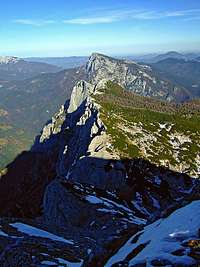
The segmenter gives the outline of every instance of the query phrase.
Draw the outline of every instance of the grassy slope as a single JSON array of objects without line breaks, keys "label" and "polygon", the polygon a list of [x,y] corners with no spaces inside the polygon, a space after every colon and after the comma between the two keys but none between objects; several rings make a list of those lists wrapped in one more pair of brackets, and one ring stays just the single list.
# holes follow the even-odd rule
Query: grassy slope
[{"label": "grassy slope", "polygon": [[21,152],[24,150],[28,150],[30,147],[33,141],[33,137],[31,134],[30,136],[23,130],[7,124],[0,124],[0,171],[10,162]]},{"label": "grassy slope", "polygon": [[[122,157],[134,158],[137,157],[143,157],[147,158],[154,163],[159,164],[165,161],[165,165],[178,169],[181,162],[188,166],[187,174],[193,175],[197,173],[197,164],[195,161],[200,148],[200,101],[196,100],[179,106],[174,104],[171,104],[144,97],[138,96],[124,90],[119,86],[110,82],[109,82],[103,94],[95,96],[96,100],[102,107],[102,119],[107,127],[108,132],[112,137],[113,141],[113,145],[117,151],[118,150]],[[189,142],[185,141],[181,144],[176,136],[178,135],[190,140]],[[172,146],[171,139],[179,145],[178,149]],[[166,127],[161,127],[164,123]]]}]

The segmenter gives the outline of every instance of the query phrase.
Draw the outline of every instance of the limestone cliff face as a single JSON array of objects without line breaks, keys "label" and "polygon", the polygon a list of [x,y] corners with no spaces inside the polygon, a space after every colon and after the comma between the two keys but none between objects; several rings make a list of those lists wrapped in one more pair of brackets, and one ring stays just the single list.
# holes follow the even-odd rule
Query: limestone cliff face
[{"label": "limestone cliff face", "polygon": [[170,101],[180,102],[189,97],[188,93],[185,89],[175,85],[168,81],[159,77],[149,66],[138,64],[132,61],[114,59],[100,54],[93,54],[90,58],[87,67],[87,73],[90,80],[97,85],[103,81],[111,80],[121,85],[122,87],[132,91],[137,94],[144,96],[148,96],[155,97],[159,99]]},{"label": "limestone cliff face", "polygon": [[[92,100],[92,94],[95,94],[95,86],[84,81],[81,81],[74,87],[68,108],[65,111],[65,120],[62,122],[63,113],[57,116],[57,120],[62,123],[58,125],[56,130],[54,118],[47,128],[53,129],[49,136],[49,129],[46,134],[46,127],[45,127],[39,140],[45,145],[54,135],[54,132],[58,133],[61,128],[62,130],[62,134],[59,143],[59,155],[57,163],[57,176],[59,180],[66,182],[91,185],[102,190],[109,189],[118,189],[125,179],[126,175],[124,166],[119,162],[113,162],[111,169],[108,173],[105,167],[108,161],[118,159],[118,155],[113,151],[112,156],[108,151],[110,137],[107,136],[105,127],[99,116],[99,112],[97,104]],[[58,208],[52,208],[52,205],[57,205],[57,201],[47,201],[54,196],[47,196],[52,193],[52,188],[58,184],[54,182],[49,185],[45,194],[44,208],[47,216],[52,222],[52,218],[59,220]],[[52,214],[55,210],[57,214]],[[66,214],[70,213],[67,209]],[[61,195],[57,194],[56,198]]]},{"label": "limestone cliff face", "polygon": [[[39,147],[45,148],[56,144],[51,140],[57,139],[57,148],[59,148],[59,160],[57,166],[58,175],[70,178],[71,168],[75,166],[79,160],[83,160],[85,156],[90,157],[104,158],[106,159],[110,158],[110,153],[107,152],[107,147],[109,147],[109,136],[107,136],[105,127],[99,116],[99,109],[97,104],[93,100],[92,95],[96,93],[95,86],[85,81],[80,81],[74,88],[69,102],[65,107],[63,106],[57,114],[52,119],[50,123],[45,126],[40,136],[34,145],[33,150]],[[117,159],[117,154],[112,157]]]}]

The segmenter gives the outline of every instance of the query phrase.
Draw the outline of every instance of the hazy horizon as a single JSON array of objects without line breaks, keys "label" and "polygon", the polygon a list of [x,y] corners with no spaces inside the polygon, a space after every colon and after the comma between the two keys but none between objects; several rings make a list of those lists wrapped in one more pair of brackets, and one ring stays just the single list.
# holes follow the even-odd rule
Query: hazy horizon
[{"label": "hazy horizon", "polygon": [[94,53],[98,53],[106,55],[113,57],[134,57],[132,56],[138,57],[158,55],[164,54],[170,52],[176,52],[184,55],[185,54],[200,54],[200,49],[198,50],[185,51],[173,50],[163,50],[152,52],[154,51],[147,53],[133,53],[129,53],[125,54],[119,53],[111,54],[113,53],[107,53],[96,51],[86,54],[80,54],[74,55],[76,54],[71,54],[65,55],[67,54],[59,55],[54,54],[44,55],[46,54],[38,55],[39,54],[31,55],[24,55],[8,54],[0,54],[0,58],[1,56],[3,57],[10,56],[22,58],[26,59],[27,58],[63,58],[78,57],[88,57],[92,54]]}]

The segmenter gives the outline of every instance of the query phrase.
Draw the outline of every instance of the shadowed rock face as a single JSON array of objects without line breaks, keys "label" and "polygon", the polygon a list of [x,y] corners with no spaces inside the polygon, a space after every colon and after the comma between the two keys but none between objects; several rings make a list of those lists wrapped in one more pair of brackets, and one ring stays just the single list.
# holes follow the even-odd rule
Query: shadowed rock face
[{"label": "shadowed rock face", "polygon": [[[22,236],[22,239],[12,237],[12,226],[10,230],[12,217],[23,218],[23,222],[43,228],[51,232],[62,236],[73,241],[72,245],[64,252],[69,254],[66,258],[71,261],[74,256],[78,266],[104,266],[111,256],[133,235],[143,229],[145,225],[162,217],[166,217],[173,211],[195,199],[199,199],[199,181],[186,175],[174,172],[166,168],[160,167],[142,159],[122,159],[116,151],[110,145],[111,136],[107,135],[106,128],[101,119],[99,108],[94,99],[94,95],[98,96],[98,84],[80,81],[74,88],[70,99],[46,125],[30,151],[22,154],[9,166],[7,172],[0,180],[0,215],[11,218],[2,220],[4,232],[0,234],[0,248],[3,256],[0,260],[5,261],[7,251],[13,246],[16,250],[16,260],[29,242],[31,248],[30,251],[25,250],[22,255],[22,261],[30,263],[35,261],[30,256],[34,245],[30,239],[30,234]],[[35,266],[41,266],[43,258],[37,258],[41,248],[34,249],[34,255],[38,260]],[[57,256],[51,254],[50,261],[58,264]],[[47,242],[44,250],[50,254],[49,243]],[[13,253],[11,266],[15,266],[17,261],[13,260]],[[36,242],[41,245],[44,241],[39,238]],[[60,256],[63,248],[57,248]],[[1,245],[7,242],[6,249]],[[72,253],[74,247],[76,255]]]},{"label": "shadowed rock face", "polygon": [[41,205],[45,186],[56,176],[55,168],[56,158],[56,154],[49,153],[48,156],[43,153],[37,152],[24,152],[19,156],[8,166],[8,170],[6,175],[1,178],[0,185],[1,198],[0,205],[0,215],[3,216],[29,218],[41,215]]}]

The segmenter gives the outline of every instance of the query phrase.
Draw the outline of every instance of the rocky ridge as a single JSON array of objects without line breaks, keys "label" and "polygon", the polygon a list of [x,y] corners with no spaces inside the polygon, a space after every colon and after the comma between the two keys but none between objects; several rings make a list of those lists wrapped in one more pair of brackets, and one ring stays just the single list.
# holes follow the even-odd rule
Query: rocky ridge
[{"label": "rocky ridge", "polygon": [[121,157],[134,158],[142,157],[159,166],[164,166],[176,171],[186,173],[191,176],[198,178],[200,174],[199,169],[200,128],[199,126],[200,120],[199,113],[200,105],[191,102],[186,104],[176,105],[147,98],[141,97],[129,92],[118,85],[111,82],[108,82],[103,90],[101,90],[101,94],[95,97],[95,101],[100,104],[100,109],[101,117],[107,128],[107,132],[112,138],[111,144],[117,149]]},{"label": "rocky ridge", "polygon": [[[94,100],[102,93],[99,79],[95,78],[92,74],[97,63],[93,62],[87,66],[90,81],[81,81],[74,87],[71,97],[46,126],[36,140],[31,150],[20,157],[8,167],[8,172],[0,179],[0,215],[6,217],[12,217],[12,219],[2,219],[0,237],[1,258],[2,266],[26,266],[31,264],[35,266],[48,266],[49,264],[59,266],[100,266],[113,266],[108,261],[132,235],[136,244],[138,239],[135,235],[147,225],[167,216],[177,209],[200,197],[200,185],[199,180],[193,179],[187,175],[175,172],[163,167],[159,167],[142,158],[132,159],[122,159],[119,153],[112,145],[111,138],[101,117],[99,104]],[[73,241],[64,248],[58,237],[52,242],[45,240],[42,229],[48,231],[48,235],[61,236],[66,240]],[[118,262],[123,261],[121,266],[135,266],[130,262],[130,257],[124,260],[126,255],[122,254]],[[37,239],[32,231],[26,232],[31,226],[37,228]],[[195,262],[190,254],[191,261],[191,265]],[[156,254],[156,258],[150,260],[156,260],[161,256]],[[135,250],[131,255],[131,260],[134,256]],[[139,250],[143,249],[139,242]],[[16,166],[21,166],[17,172]],[[33,242],[39,245],[34,247]],[[57,255],[52,251],[57,250]],[[26,224],[20,228],[21,224]]]},{"label": "rocky ridge", "polygon": [[94,84],[98,84],[100,81],[100,86],[103,82],[110,81],[114,82],[120,85],[124,88],[129,90],[139,95],[153,97],[171,102],[181,102],[186,100],[190,98],[190,94],[185,88],[175,84],[166,79],[159,77],[157,73],[151,69],[151,67],[147,65],[142,65],[132,61],[114,59],[103,55],[94,53],[89,60],[86,68],[89,78]]}]

